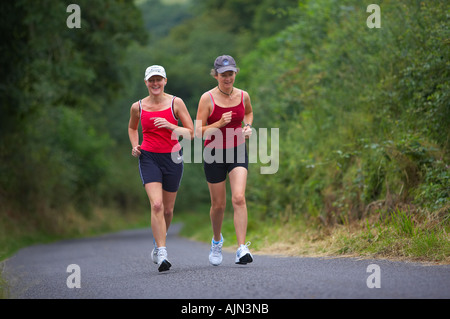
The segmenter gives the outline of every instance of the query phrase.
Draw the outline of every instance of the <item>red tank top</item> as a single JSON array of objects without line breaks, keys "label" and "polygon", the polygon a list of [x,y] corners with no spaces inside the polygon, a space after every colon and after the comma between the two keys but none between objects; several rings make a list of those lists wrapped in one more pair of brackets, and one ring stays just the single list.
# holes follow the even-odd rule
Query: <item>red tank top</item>
[{"label": "red tank top", "polygon": [[175,96],[174,96],[171,103],[171,106],[163,110],[151,112],[143,110],[141,104],[141,100],[139,100],[140,117],[143,135],[143,141],[141,145],[141,148],[146,151],[158,153],[169,153],[179,151],[181,147],[177,139],[173,140],[171,139],[172,131],[165,128],[157,128],[154,124],[154,118],[157,117],[165,118],[169,122],[176,125],[178,124],[178,120],[175,116],[173,108],[174,104]]},{"label": "red tank top", "polygon": [[[231,107],[222,107],[216,104],[211,93],[209,93],[210,95],[213,107],[213,110],[208,118],[207,123],[209,125],[218,121],[221,119],[223,113],[233,111],[231,121],[225,126],[220,128],[222,135],[212,135],[207,139],[205,141],[205,146],[211,144],[209,147],[213,147],[226,149],[235,147],[245,142],[245,139],[242,134],[242,122],[244,118],[245,113],[244,98],[244,93],[242,90],[241,101],[237,106]],[[218,138],[222,138],[222,142],[218,141],[210,144]]]}]

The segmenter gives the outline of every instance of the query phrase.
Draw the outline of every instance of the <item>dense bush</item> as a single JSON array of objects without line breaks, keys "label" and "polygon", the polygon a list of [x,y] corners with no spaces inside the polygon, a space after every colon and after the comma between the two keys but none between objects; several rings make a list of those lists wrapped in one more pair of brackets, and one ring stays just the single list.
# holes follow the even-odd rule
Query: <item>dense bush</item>
[{"label": "dense bush", "polygon": [[123,186],[119,189],[101,190],[109,175],[114,175],[117,167],[113,162],[116,146],[109,131],[109,123],[105,120],[112,104],[126,84],[127,74],[122,65],[126,47],[133,42],[145,43],[146,32],[142,25],[141,14],[131,1],[77,1],[81,9],[81,29],[67,28],[66,21],[70,13],[66,12],[67,6],[64,2],[19,0],[1,4],[2,30],[5,35],[2,45],[2,69],[0,135],[0,210],[11,215],[27,216],[38,219],[50,211],[62,214],[68,207],[75,207],[86,214],[92,206],[123,192]]},{"label": "dense bush", "polygon": [[381,9],[382,28],[369,29],[366,25],[366,6],[358,1],[315,1],[301,4],[299,10],[299,21],[274,37],[260,41],[258,48],[247,56],[242,64],[245,85],[254,96],[255,112],[255,124],[264,127],[280,127],[280,169],[274,176],[252,175],[249,188],[249,195],[263,215],[277,215],[288,207],[295,214],[318,217],[325,223],[343,222],[364,216],[375,203],[383,205],[387,210],[402,204],[414,204],[417,212],[443,210],[448,214],[450,189],[448,164],[449,158],[450,111],[448,95],[449,75],[449,57],[447,16],[448,6],[444,1],[383,1]]}]

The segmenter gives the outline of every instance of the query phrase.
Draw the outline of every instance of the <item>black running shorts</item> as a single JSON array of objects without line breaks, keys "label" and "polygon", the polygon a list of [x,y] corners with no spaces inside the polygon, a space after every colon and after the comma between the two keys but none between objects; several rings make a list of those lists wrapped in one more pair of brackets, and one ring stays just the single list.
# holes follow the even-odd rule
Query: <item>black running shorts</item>
[{"label": "black running shorts", "polygon": [[205,146],[204,153],[204,170],[207,182],[212,183],[217,183],[221,182],[225,180],[227,175],[230,171],[236,167],[245,167],[248,171],[248,156],[245,142],[240,145],[233,148],[227,149],[217,149],[215,148],[209,149]]},{"label": "black running shorts", "polygon": [[181,151],[174,153],[157,153],[141,150],[141,154],[139,158],[139,170],[143,185],[153,182],[158,182],[162,183],[162,187],[165,191],[172,192],[178,191],[183,173],[182,149]]}]

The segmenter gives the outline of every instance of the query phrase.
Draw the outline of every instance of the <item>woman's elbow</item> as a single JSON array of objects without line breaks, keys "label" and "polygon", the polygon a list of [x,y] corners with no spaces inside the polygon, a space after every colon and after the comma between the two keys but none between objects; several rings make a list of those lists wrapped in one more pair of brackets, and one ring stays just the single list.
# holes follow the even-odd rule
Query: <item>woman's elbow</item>
[{"label": "woman's elbow", "polygon": [[194,131],[193,135],[193,139],[194,137],[202,139],[200,138],[204,137],[201,135],[203,135],[202,133],[202,129],[201,127],[197,127]]},{"label": "woman's elbow", "polygon": [[190,140],[193,140],[195,136],[195,132],[194,129],[190,129],[189,132],[189,136]]}]

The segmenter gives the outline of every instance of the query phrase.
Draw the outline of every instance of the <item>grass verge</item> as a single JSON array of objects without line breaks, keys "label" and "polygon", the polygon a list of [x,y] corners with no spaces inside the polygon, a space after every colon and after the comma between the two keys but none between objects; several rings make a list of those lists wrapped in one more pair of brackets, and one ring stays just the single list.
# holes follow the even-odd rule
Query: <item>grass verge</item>
[{"label": "grass verge", "polygon": [[450,228],[449,215],[442,219],[438,218],[434,215],[419,216],[415,214],[411,214],[403,210],[398,209],[389,213],[381,213],[377,216],[369,218],[344,231],[336,232],[340,234],[336,243],[339,253],[344,254],[357,254],[361,256],[378,257],[393,259],[399,259],[423,262],[439,263],[450,264],[450,239],[449,234]]},{"label": "grass verge", "polygon": [[[338,256],[347,257],[377,258],[421,262],[439,264],[450,264],[450,218],[448,214],[443,217],[430,214],[419,216],[400,209],[388,213],[380,211],[363,220],[356,221],[343,225],[328,226],[314,225],[300,218],[291,217],[284,220],[259,220],[249,216],[247,239],[252,242],[251,249],[254,254],[271,254],[287,256],[334,257]],[[209,207],[204,207],[204,214],[182,214],[176,220],[183,222],[184,226],[181,231],[181,235],[192,239],[210,243],[212,232],[209,217]],[[237,246],[232,216],[232,212],[226,212],[223,224],[222,231],[225,240],[224,245],[225,249],[235,250]]]}]

